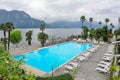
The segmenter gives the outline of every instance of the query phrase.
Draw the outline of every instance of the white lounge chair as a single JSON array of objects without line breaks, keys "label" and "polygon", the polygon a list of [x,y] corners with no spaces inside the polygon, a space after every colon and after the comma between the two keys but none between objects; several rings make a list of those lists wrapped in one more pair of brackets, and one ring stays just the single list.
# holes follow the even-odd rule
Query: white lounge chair
[{"label": "white lounge chair", "polygon": [[109,71],[109,68],[97,67],[95,70],[99,72],[107,73],[108,75]]},{"label": "white lounge chair", "polygon": [[77,41],[77,42],[81,42],[81,41],[80,37]]},{"label": "white lounge chair", "polygon": [[78,63],[74,62],[72,62],[68,63],[74,67],[78,67]]},{"label": "white lounge chair", "polygon": [[80,57],[77,57],[79,61],[83,61],[87,59],[83,56],[78,56]]},{"label": "white lounge chair", "polygon": [[111,62],[101,61],[100,60],[100,64],[111,64],[112,60]]},{"label": "white lounge chair", "polygon": [[91,54],[90,52],[87,52],[83,54],[81,55],[87,58],[89,58]]},{"label": "white lounge chair", "polygon": [[73,41],[77,41],[76,37],[75,39],[74,37]]},{"label": "white lounge chair", "polygon": [[73,71],[73,67],[69,65],[66,65],[64,66],[67,70],[72,71]]},{"label": "white lounge chair", "polygon": [[99,62],[98,67],[108,67],[112,64],[110,63],[100,63]]}]

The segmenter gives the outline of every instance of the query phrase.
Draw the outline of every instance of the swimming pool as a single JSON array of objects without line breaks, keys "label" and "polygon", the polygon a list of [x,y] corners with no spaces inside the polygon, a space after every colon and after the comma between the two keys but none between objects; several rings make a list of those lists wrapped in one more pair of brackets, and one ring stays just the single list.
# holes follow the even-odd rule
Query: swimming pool
[{"label": "swimming pool", "polygon": [[45,72],[51,72],[53,68],[54,69],[55,69],[62,65],[66,62],[70,60],[76,56],[80,54],[92,46],[92,44],[78,44],[74,42],[67,42],[59,44],[53,46],[41,48],[37,50],[30,52],[18,55],[19,56],[14,56],[15,59],[20,60],[24,55],[25,57],[25,64],[27,64],[36,68]]}]

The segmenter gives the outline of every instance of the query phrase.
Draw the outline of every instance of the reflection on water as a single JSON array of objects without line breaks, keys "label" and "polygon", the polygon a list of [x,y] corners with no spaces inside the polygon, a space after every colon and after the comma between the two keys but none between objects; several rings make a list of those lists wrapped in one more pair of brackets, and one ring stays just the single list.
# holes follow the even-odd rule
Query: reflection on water
[{"label": "reflection on water", "polygon": [[38,54],[42,56],[44,56],[48,54],[49,49],[48,48],[45,48],[38,50]]}]

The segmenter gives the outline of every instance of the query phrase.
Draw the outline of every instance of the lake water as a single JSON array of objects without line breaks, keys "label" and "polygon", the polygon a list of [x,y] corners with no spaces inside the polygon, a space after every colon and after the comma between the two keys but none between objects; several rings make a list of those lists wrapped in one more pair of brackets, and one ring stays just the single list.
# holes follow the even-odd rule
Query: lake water
[{"label": "lake water", "polygon": [[[69,36],[73,35],[77,35],[81,34],[81,29],[77,28],[79,29],[45,29],[45,31],[43,31],[49,35],[49,41],[53,39],[54,37],[54,39],[59,38],[67,38]],[[32,39],[32,43],[36,44],[40,43],[39,44],[41,43],[37,40],[37,36],[40,31],[41,33],[40,29],[18,29],[22,31],[23,38],[20,44],[28,43],[26,42],[26,38],[25,35],[27,31],[32,30],[33,32]],[[3,31],[0,31],[0,38],[3,37]]]}]

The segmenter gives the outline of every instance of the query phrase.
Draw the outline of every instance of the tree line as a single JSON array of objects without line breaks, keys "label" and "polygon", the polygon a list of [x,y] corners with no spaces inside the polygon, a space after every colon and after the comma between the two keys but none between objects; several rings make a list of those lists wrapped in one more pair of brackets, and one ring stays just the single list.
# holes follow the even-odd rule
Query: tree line
[{"label": "tree line", "polygon": [[82,29],[81,38],[87,40],[87,38],[91,39],[91,41],[94,39],[99,42],[101,41],[108,42],[112,37],[113,39],[114,34],[117,38],[117,35],[120,35],[120,28],[116,30],[113,32],[113,28],[116,27],[112,24],[114,23],[110,23],[110,26],[112,27],[109,28],[108,24],[110,21],[107,17],[104,22],[107,23],[103,25],[105,26],[101,26],[102,22],[100,21],[98,22],[99,26],[99,28],[92,28],[93,24],[92,26],[93,19],[91,16],[89,19],[90,26],[89,27],[84,25],[85,20],[86,22],[86,17],[85,16],[81,16],[80,19],[80,20],[82,24]]},{"label": "tree line", "polygon": [[[18,43],[20,43],[22,39],[22,32],[19,30],[15,29],[14,24],[11,22],[8,22],[0,24],[0,30],[3,31],[3,36],[4,34],[3,38],[0,39],[0,43],[4,45],[5,50],[8,50],[9,52],[10,44],[11,43],[15,45],[17,46],[15,47],[18,47]],[[41,32],[39,32],[37,37],[38,41],[42,42],[41,43],[41,46],[43,46],[43,48],[46,41],[48,38],[48,34],[47,34],[44,32],[46,24],[40,24],[40,28]],[[30,31],[26,32],[25,37],[26,35],[26,40],[28,43],[28,45],[31,45],[32,38],[33,32],[32,30],[28,30]]]}]

